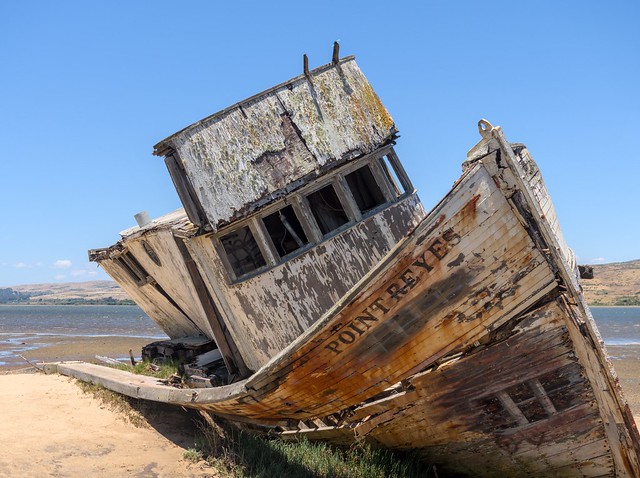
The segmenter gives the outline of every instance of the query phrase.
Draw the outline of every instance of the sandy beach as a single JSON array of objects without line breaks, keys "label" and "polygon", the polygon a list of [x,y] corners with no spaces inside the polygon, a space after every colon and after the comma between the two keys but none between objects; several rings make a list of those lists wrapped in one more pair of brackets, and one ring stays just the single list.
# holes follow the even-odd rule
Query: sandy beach
[{"label": "sandy beach", "polygon": [[622,358],[613,358],[612,361],[615,370],[623,389],[624,395],[634,415],[637,424],[640,425],[640,347],[623,347],[609,346],[607,349],[609,354],[613,357],[621,356],[623,350],[626,352]]},{"label": "sandy beach", "polygon": [[0,437],[0,477],[48,476],[53,477],[211,477],[216,475],[212,469],[202,464],[187,462],[183,457],[185,450],[194,446],[195,431],[192,417],[176,406],[148,418],[148,426],[138,427],[126,420],[121,412],[114,411],[91,395],[83,392],[73,379],[57,375],[45,375],[41,373],[5,373],[0,376],[0,401],[3,410]]},{"label": "sandy beach", "polygon": [[[196,431],[192,416],[178,407],[162,407],[162,413],[146,418],[150,426],[138,427],[128,421],[121,412],[113,410],[88,393],[84,393],[74,379],[37,372],[25,361],[16,361],[12,367],[0,367],[0,404],[3,410],[0,431],[0,477],[48,476],[55,477],[211,477],[216,475],[210,467],[185,461],[183,457],[185,450],[193,447]],[[55,337],[48,346],[23,352],[24,357],[32,363],[72,360],[95,361],[95,354],[113,357],[127,356],[130,348],[138,356],[142,346],[149,343],[149,339],[122,337]]]}]

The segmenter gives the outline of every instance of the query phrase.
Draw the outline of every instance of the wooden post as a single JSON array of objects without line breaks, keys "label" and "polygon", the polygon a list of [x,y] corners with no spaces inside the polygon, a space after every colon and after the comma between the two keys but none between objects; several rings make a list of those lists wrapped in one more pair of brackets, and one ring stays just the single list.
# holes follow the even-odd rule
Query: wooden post
[{"label": "wooden post", "polygon": [[332,58],[332,62],[334,65],[338,65],[339,61],[339,43],[336,41],[334,41]]}]

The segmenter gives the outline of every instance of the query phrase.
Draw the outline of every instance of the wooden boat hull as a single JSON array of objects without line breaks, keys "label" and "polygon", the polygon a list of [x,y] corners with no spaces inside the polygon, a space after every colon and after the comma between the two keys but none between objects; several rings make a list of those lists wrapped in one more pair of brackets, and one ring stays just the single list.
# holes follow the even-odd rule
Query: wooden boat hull
[{"label": "wooden boat hull", "polygon": [[425,458],[455,472],[472,475],[517,476],[547,473],[554,476],[639,476],[638,434],[580,291],[568,249],[561,238],[552,205],[535,165],[524,149],[512,148],[498,129],[485,128],[483,141],[473,150],[465,172],[445,198],[409,236],[402,241],[318,322],[249,379],[229,386],[194,391],[165,388],[149,379],[102,371],[87,365],[60,365],[60,372],[97,382],[129,395],[192,407],[236,420],[284,428],[283,438],[307,437],[341,443],[363,438],[391,448],[419,450]]},{"label": "wooden boat hull", "polygon": [[[625,462],[624,452],[617,464],[603,423],[595,394],[575,351],[577,345],[573,338],[581,339],[580,331],[564,319],[572,313],[564,295],[560,295],[512,321],[497,331],[491,343],[439,367],[416,375],[404,381],[402,391],[357,408],[340,426],[284,432],[285,439],[312,437],[342,443],[355,439],[369,441],[395,450],[417,450],[425,460],[453,473],[472,476],[504,476],[504,470],[509,470],[509,476],[617,476],[634,476],[634,464]],[[614,424],[617,433],[625,431],[624,421]]]}]

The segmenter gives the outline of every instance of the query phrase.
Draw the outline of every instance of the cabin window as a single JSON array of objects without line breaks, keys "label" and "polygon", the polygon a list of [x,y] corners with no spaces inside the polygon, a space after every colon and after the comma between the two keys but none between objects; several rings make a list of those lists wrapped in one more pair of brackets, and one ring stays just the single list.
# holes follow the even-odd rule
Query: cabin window
[{"label": "cabin window", "polygon": [[156,265],[160,267],[162,265],[160,260],[154,249],[145,241],[142,241],[142,244],[145,251],[148,256]]},{"label": "cabin window", "polygon": [[221,237],[220,240],[228,259],[230,266],[237,277],[247,274],[266,265],[266,262],[258,245],[249,227],[245,226],[235,230],[232,232]]},{"label": "cabin window", "polygon": [[281,258],[301,248],[309,242],[300,222],[295,213],[292,206],[289,205],[272,214],[267,216],[262,219],[269,236],[273,243],[278,254]]},{"label": "cabin window", "polygon": [[345,175],[345,179],[361,213],[364,213],[386,202],[385,198],[373,175],[371,168],[367,165]]},{"label": "cabin window", "polygon": [[[412,185],[393,150],[387,148],[334,172],[323,181],[324,186],[317,190],[318,183],[300,188],[299,192],[292,193],[287,205],[283,205],[284,201],[267,209],[268,213],[264,212],[245,219],[244,225],[216,238],[214,242],[232,282],[238,282],[252,276],[254,272],[261,272],[279,264],[308,248],[309,243],[319,243],[337,230],[341,230],[380,209],[395,202],[402,196],[414,190]],[[275,207],[281,207],[274,212]]]},{"label": "cabin window", "polygon": [[310,208],[322,234],[325,235],[345,224],[350,221],[337,195],[333,185],[329,185],[307,196]]},{"label": "cabin window", "polygon": [[398,174],[394,165],[395,162],[390,159],[389,155],[384,155],[380,160],[382,164],[382,168],[387,178],[387,179],[396,195],[397,196],[401,196],[406,192],[407,188],[400,179]]},{"label": "cabin window", "polygon": [[150,277],[148,275],[146,271],[134,256],[128,251],[118,257],[117,260],[120,265],[136,283],[139,286],[145,285],[150,281]]}]

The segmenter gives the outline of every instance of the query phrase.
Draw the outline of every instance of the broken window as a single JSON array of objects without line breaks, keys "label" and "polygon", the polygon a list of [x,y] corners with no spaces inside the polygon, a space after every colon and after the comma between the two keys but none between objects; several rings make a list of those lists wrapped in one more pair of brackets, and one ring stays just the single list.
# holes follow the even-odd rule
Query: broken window
[{"label": "broken window", "polygon": [[266,262],[258,245],[249,227],[245,226],[235,230],[232,232],[221,237],[220,239],[230,265],[237,278],[266,265]]},{"label": "broken window", "polygon": [[146,271],[134,256],[128,251],[118,257],[117,260],[120,265],[136,283],[139,286],[145,285],[150,281],[150,277],[148,275]]},{"label": "broken window", "polygon": [[380,159],[380,161],[384,172],[396,195],[399,196],[405,193],[407,189],[403,183],[400,179],[398,174],[395,168],[394,164],[387,154]]},{"label": "broken window", "polygon": [[361,213],[364,213],[386,202],[383,194],[374,177],[370,167],[367,165],[345,175],[345,179]]},{"label": "broken window", "polygon": [[332,185],[329,185],[307,196],[310,208],[322,234],[325,235],[350,221]]},{"label": "broken window", "polygon": [[301,248],[309,242],[292,206],[289,205],[272,214],[267,216],[262,219],[269,235],[280,257],[283,257]]}]

